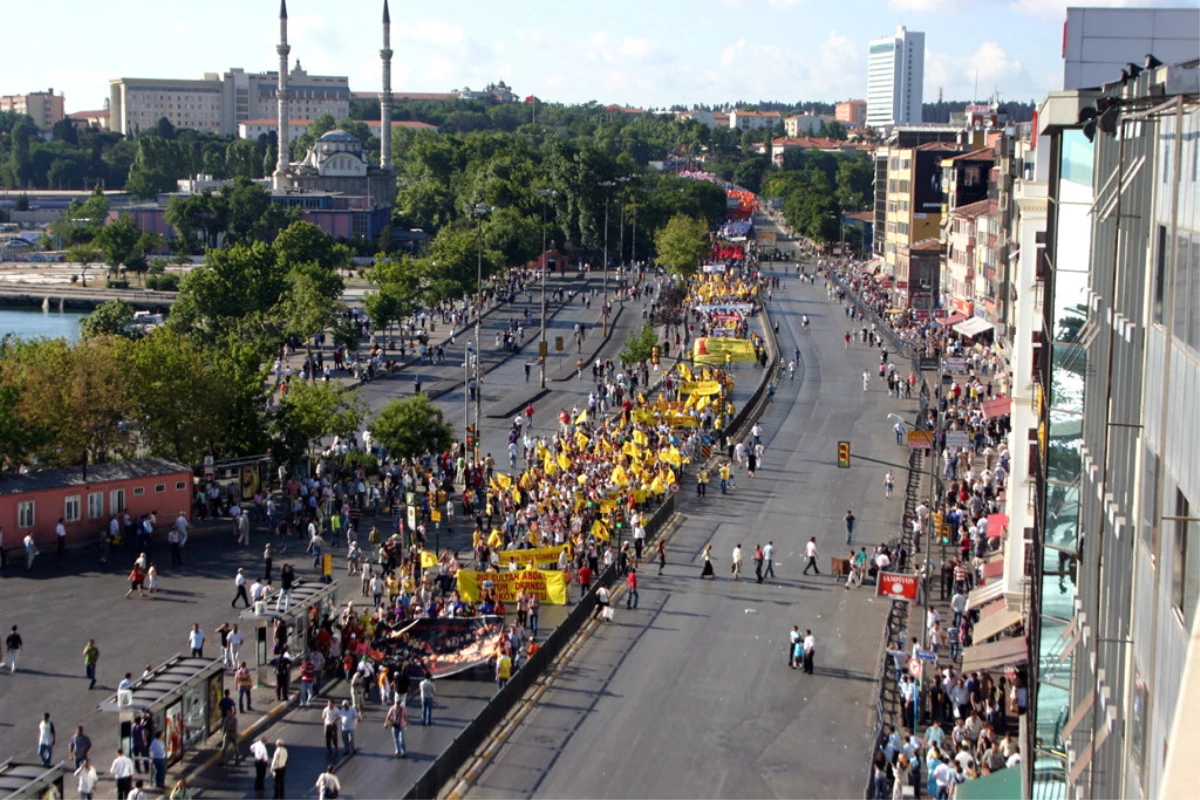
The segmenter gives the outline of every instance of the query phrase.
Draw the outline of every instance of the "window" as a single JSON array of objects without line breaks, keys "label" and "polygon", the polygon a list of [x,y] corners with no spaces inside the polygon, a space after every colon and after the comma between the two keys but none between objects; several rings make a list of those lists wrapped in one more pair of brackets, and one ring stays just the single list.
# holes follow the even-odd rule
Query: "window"
[{"label": "window", "polygon": [[981,169],[977,166],[972,166],[965,169],[964,182],[964,186],[975,186],[979,184],[981,175]]},{"label": "window", "polygon": [[65,497],[64,508],[64,518],[65,522],[78,522],[81,518],[81,496],[79,495]]},{"label": "window", "polygon": [[88,494],[88,516],[89,520],[98,519],[104,517],[104,500],[102,492],[93,492]]},{"label": "window", "polygon": [[117,489],[110,492],[110,511],[113,515],[122,513],[126,510],[125,501],[125,489]]},{"label": "window", "polygon": [[162,493],[166,491],[166,484],[156,484],[154,488],[155,493]]},{"label": "window", "polygon": [[1157,229],[1152,308],[1152,318],[1155,323],[1163,324],[1163,302],[1166,270],[1169,262],[1168,257],[1168,250],[1167,227],[1160,224]]},{"label": "window", "polygon": [[1182,492],[1177,489],[1174,507],[1174,521],[1175,541],[1172,580],[1172,603],[1181,617],[1183,623],[1190,631],[1195,611],[1198,592],[1200,588],[1200,542],[1190,542],[1190,533],[1194,530],[1200,530],[1190,519],[1191,515],[1190,504]]},{"label": "window", "polygon": [[184,491],[186,488],[186,481],[176,481],[175,486],[175,491]]},{"label": "window", "polygon": [[143,496],[145,493],[145,487],[138,486],[140,487],[134,487],[133,492],[133,496]]},{"label": "window", "polygon": [[25,501],[18,504],[18,528],[32,528],[35,523],[35,501]]}]

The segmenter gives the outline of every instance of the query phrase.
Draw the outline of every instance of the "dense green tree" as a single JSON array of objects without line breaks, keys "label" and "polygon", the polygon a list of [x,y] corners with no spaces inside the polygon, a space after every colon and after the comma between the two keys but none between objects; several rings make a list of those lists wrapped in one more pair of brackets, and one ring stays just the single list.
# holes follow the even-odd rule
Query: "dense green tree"
[{"label": "dense green tree", "polygon": [[352,252],[346,245],[337,243],[316,225],[305,221],[296,221],[279,232],[272,245],[281,266],[286,270],[297,264],[315,263],[324,271],[336,275],[338,270],[346,268],[351,264]]},{"label": "dense green tree", "polygon": [[709,229],[704,220],[677,213],[670,221],[654,235],[657,252],[657,262],[675,276],[687,277],[696,273],[709,247]]},{"label": "dense green tree", "polygon": [[286,288],[286,270],[281,267],[274,251],[264,241],[249,245],[235,245],[226,249],[209,250],[203,265],[191,270],[182,281],[179,297],[173,307],[168,322],[179,331],[203,333],[209,339],[217,339],[241,330],[261,331],[263,323]]},{"label": "dense green tree", "polygon": [[448,450],[453,441],[453,429],[445,420],[442,410],[431,402],[427,394],[419,394],[390,402],[382,408],[370,426],[370,431],[375,440],[392,458],[406,458],[419,457],[426,452],[437,453]]},{"label": "dense green tree", "polygon": [[122,213],[118,218],[100,230],[92,242],[102,249],[105,255],[105,261],[114,273],[116,268],[135,257],[139,243],[141,232],[130,215]]},{"label": "dense green tree", "polygon": [[271,425],[274,440],[272,446],[273,454],[280,463],[293,464],[305,453],[312,454],[320,439],[327,436],[347,437],[356,433],[362,424],[367,410],[366,401],[357,393],[338,383],[293,381],[282,395]]},{"label": "dense green tree", "polygon": [[642,362],[647,362],[651,359],[654,347],[658,345],[658,337],[652,325],[643,325],[639,331],[631,335],[619,357],[622,363],[626,366]]},{"label": "dense green tree", "polygon": [[134,310],[132,306],[120,299],[114,299],[103,303],[80,321],[80,333],[83,338],[88,339],[104,336],[120,336],[133,337],[131,326],[134,316]]}]

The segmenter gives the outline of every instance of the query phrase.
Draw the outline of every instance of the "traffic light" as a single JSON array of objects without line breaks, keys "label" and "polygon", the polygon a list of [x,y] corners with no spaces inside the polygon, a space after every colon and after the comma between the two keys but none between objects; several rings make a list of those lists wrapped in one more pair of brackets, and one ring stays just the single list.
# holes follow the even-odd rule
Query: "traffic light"
[{"label": "traffic light", "polygon": [[839,441],[837,448],[837,462],[838,468],[849,468],[851,462],[850,441]]},{"label": "traffic light", "polygon": [[475,427],[469,424],[466,428],[466,447],[472,450],[475,446]]},{"label": "traffic light", "polygon": [[659,365],[660,361],[660,349],[657,345],[652,348],[651,361],[653,365]]},{"label": "traffic light", "polygon": [[623,507],[619,506],[615,509],[615,524],[618,529],[623,528],[626,520],[625,515],[625,511]]}]

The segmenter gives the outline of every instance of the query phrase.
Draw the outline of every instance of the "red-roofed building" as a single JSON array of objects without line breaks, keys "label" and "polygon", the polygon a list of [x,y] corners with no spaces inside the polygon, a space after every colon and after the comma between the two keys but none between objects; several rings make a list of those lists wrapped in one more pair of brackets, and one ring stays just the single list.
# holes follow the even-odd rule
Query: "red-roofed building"
[{"label": "red-roofed building", "polygon": [[985,267],[995,268],[995,235],[989,235],[990,227],[989,220],[994,219],[996,210],[996,201],[985,199],[959,207],[950,212],[946,229],[946,246],[943,261],[943,278],[942,287],[947,297],[947,308],[973,317],[976,295],[976,282]]},{"label": "red-roofed building", "polygon": [[638,118],[646,113],[644,109],[624,106],[616,104],[606,106],[604,110],[608,116],[621,115],[627,118]]},{"label": "red-roofed building", "polygon": [[747,131],[766,128],[771,129],[782,122],[782,114],[777,111],[768,111],[764,112],[749,110],[734,110],[729,113],[729,125],[730,129]]},{"label": "red-roofed building", "polygon": [[932,312],[935,306],[940,284],[941,260],[944,247],[938,238],[930,238],[897,248],[893,301],[896,308],[913,308]]},{"label": "red-roofed building", "polygon": [[[843,140],[815,137],[785,137],[771,139],[771,155],[773,162],[777,165],[782,166],[785,152],[794,149],[802,150],[813,149],[830,152],[852,153],[858,150],[868,151],[873,149],[870,145],[858,144]],[[765,144],[761,151],[765,151]]]}]

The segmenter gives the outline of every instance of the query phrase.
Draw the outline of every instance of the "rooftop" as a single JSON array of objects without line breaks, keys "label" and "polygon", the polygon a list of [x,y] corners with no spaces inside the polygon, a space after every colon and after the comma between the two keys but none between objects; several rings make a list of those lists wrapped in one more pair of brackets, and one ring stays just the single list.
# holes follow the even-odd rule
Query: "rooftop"
[{"label": "rooftop", "polygon": [[985,215],[994,211],[996,207],[995,201],[986,198],[981,200],[955,208],[951,213],[955,216],[962,217],[977,217]]},{"label": "rooftop", "polygon": [[149,478],[184,472],[191,473],[191,468],[181,462],[164,458],[154,457],[129,461],[91,465],[86,468],[86,480],[83,467],[73,467],[35,471],[13,475],[0,480],[0,495],[17,494],[59,488],[88,485],[140,478]]},{"label": "rooftop", "polygon": [[955,156],[949,161],[995,161],[995,153],[994,148],[989,147]]},{"label": "rooftop", "polygon": [[934,142],[929,142],[918,145],[913,149],[920,151],[960,151],[964,149],[964,145],[954,142],[936,141]]}]

